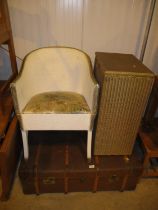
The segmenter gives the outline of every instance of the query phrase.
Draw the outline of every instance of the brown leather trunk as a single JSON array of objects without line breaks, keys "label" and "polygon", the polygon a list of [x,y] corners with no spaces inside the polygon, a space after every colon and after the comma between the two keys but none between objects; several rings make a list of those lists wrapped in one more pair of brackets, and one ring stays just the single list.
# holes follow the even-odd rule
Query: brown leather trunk
[{"label": "brown leather trunk", "polygon": [[22,160],[20,165],[19,174],[24,194],[28,194],[37,193],[35,194],[45,193],[62,192],[66,193],[70,192],[89,191],[94,192],[103,190],[131,190],[135,189],[142,171],[142,157],[137,145],[136,145],[133,153],[130,157],[118,156],[103,156],[95,157],[93,161],[94,167],[90,168],[86,158],[86,132],[30,132],[29,136],[30,144],[30,155],[28,161]]},{"label": "brown leather trunk", "polygon": [[139,149],[138,143],[136,143],[133,153],[131,156],[105,156],[99,157],[97,161],[98,165],[97,164],[98,170],[98,178],[96,190],[100,191],[117,190],[121,191],[128,190],[134,190],[141,176],[143,170],[142,163],[142,157],[141,152]]}]

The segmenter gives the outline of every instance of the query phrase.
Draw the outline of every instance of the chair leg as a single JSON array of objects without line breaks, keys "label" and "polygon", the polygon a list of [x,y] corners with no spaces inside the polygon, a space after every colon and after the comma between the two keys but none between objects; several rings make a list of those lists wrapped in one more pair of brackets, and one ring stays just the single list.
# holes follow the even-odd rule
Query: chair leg
[{"label": "chair leg", "polygon": [[90,130],[88,130],[87,141],[87,159],[91,161],[91,154],[92,140],[92,131]]},{"label": "chair leg", "polygon": [[28,131],[21,130],[22,136],[23,145],[24,153],[24,158],[27,159],[28,159],[29,155],[28,141]]}]

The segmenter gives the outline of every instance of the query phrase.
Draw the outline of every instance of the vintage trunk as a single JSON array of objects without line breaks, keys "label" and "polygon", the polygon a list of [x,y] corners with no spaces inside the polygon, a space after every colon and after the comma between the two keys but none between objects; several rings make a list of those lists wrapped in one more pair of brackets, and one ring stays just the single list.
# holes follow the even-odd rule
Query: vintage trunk
[{"label": "vintage trunk", "polygon": [[143,155],[139,145],[137,141],[134,148],[134,150],[131,156],[96,156],[97,160],[96,161],[98,169],[98,176],[97,185],[96,189],[99,191],[116,190],[124,191],[125,190],[134,190],[142,174],[143,170],[142,163],[143,159]]},{"label": "vintage trunk", "polygon": [[37,193],[35,194],[46,193],[61,192],[65,193],[72,192],[87,191],[94,192],[104,190],[131,190],[135,189],[142,171],[142,156],[137,150],[137,145],[129,160],[123,156],[109,156],[95,157],[93,161],[94,166],[89,167],[86,156],[86,132],[30,132],[30,156],[28,161],[22,160],[19,171],[19,175],[24,193],[27,194]]}]

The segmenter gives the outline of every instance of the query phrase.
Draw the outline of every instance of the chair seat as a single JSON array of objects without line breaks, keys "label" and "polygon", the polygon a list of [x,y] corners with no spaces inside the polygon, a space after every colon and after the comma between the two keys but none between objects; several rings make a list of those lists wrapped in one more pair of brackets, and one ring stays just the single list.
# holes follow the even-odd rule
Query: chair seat
[{"label": "chair seat", "polygon": [[36,114],[41,113],[39,114],[46,113],[63,113],[61,114],[68,113],[75,114],[80,113],[78,114],[90,113],[90,110],[86,101],[84,97],[81,95],[77,93],[71,92],[67,92],[60,91],[56,92],[46,92],[38,94],[32,97],[23,110],[23,114]]}]

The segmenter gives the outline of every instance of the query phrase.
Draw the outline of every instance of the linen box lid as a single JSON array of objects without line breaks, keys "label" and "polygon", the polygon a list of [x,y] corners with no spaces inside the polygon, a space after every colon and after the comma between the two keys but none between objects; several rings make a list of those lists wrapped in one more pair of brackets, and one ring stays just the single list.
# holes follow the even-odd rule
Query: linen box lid
[{"label": "linen box lid", "polygon": [[133,55],[131,54],[113,53],[100,52],[96,52],[96,60],[102,70],[104,70],[104,73],[107,74],[127,74],[133,76],[131,75],[154,77],[154,73],[149,69],[138,59]]}]

